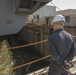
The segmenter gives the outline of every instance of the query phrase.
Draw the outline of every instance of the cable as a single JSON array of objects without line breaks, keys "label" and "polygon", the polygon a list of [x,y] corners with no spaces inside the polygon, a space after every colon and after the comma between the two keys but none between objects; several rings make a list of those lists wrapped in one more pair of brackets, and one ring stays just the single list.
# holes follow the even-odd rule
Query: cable
[{"label": "cable", "polygon": [[61,9],[52,2],[50,3],[53,4],[57,9],[61,11]]},{"label": "cable", "polygon": [[56,5],[51,1],[51,5],[52,3],[58,10],[63,12],[63,14],[68,15],[64,12]]}]

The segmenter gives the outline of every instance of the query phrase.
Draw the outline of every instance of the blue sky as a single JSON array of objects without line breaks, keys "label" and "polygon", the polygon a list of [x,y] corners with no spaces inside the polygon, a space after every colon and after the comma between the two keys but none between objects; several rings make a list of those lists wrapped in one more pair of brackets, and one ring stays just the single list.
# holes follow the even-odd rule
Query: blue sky
[{"label": "blue sky", "polygon": [[[62,10],[67,9],[76,9],[76,0],[52,0],[52,2]],[[53,6],[50,2],[48,5],[52,5]],[[58,10],[58,9],[57,8],[57,10]]]}]

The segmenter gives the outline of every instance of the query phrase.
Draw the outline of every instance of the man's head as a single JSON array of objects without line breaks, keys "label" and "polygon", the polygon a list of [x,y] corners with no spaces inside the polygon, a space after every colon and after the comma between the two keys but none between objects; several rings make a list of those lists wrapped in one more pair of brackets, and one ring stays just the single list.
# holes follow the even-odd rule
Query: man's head
[{"label": "man's head", "polygon": [[58,29],[63,28],[65,21],[65,20],[64,16],[60,15],[56,15],[53,19],[52,24],[51,24],[54,30],[54,31]]}]

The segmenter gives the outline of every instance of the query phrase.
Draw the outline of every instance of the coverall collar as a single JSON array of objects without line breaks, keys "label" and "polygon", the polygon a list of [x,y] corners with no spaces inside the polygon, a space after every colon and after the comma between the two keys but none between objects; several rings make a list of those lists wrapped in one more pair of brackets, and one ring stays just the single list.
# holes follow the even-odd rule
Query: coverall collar
[{"label": "coverall collar", "polygon": [[56,32],[65,31],[63,30],[65,29],[61,28],[55,31],[54,30],[54,34]]}]

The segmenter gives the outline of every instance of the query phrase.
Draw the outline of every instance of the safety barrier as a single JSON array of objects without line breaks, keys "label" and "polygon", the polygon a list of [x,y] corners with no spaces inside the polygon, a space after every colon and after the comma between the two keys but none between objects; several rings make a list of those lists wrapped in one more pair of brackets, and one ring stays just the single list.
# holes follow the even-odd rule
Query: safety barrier
[{"label": "safety barrier", "polygon": [[[31,64],[35,63],[48,58],[52,56],[51,55],[47,55],[49,56],[46,56],[42,58],[38,59],[28,63],[20,65],[19,66],[8,69],[4,70],[5,71],[0,71],[0,73],[4,73],[9,71],[17,69],[28,65]],[[1,50],[8,50],[13,49],[11,50],[21,48],[34,45],[46,42],[49,40],[47,39],[45,40],[44,40],[37,42],[25,45],[13,47],[11,48],[6,48],[0,49]],[[73,37],[76,38],[76,36]]]},{"label": "safety barrier", "polygon": [[29,44],[18,46],[8,48],[4,48],[0,49],[1,50],[12,50],[21,48],[31,46],[42,43],[49,41],[48,40],[47,38],[46,40],[44,40],[37,42]]},{"label": "safety barrier", "polygon": [[0,71],[0,73],[4,73],[9,71],[17,69],[28,65],[31,64],[38,62],[47,58],[51,57],[51,55],[47,55],[49,56],[46,56],[42,58],[38,59],[28,63],[20,65],[16,67],[7,69],[3,71]]},{"label": "safety barrier", "polygon": [[[31,46],[35,45],[46,42],[49,40],[47,39],[45,40],[44,40],[37,42],[29,44],[18,46],[8,48],[4,48],[0,49],[1,50],[12,50],[21,48]],[[73,37],[76,38],[76,36]]]}]

